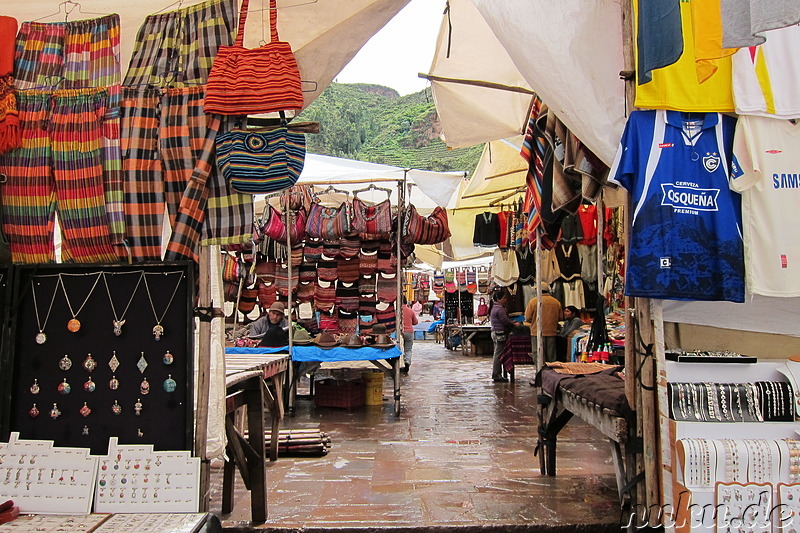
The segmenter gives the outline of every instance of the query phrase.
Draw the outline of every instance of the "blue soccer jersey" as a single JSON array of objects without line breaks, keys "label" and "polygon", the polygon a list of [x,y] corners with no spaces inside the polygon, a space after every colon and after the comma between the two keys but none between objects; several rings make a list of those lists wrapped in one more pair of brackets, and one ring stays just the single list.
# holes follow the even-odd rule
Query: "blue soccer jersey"
[{"label": "blue soccer jersey", "polygon": [[626,278],[626,295],[640,297],[685,300],[711,300],[744,301],[744,267],[741,222],[740,196],[729,189],[735,119],[715,113],[701,114],[659,110],[631,112],[610,173],[611,181],[627,189],[632,196],[631,230]]}]

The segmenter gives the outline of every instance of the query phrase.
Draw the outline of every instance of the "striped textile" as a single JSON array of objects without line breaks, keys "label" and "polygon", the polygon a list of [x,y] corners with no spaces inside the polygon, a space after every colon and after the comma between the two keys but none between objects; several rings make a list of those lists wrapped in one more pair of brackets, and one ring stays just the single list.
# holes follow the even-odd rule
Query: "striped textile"
[{"label": "striped textile", "polygon": [[304,256],[306,262],[315,263],[321,260],[323,246],[322,241],[313,241],[309,239],[305,240],[304,252]]},{"label": "striped textile", "polygon": [[339,250],[340,257],[351,258],[358,256],[361,248],[361,242],[356,233],[343,236],[340,240],[340,252]]},{"label": "striped textile", "polygon": [[315,294],[315,284],[313,281],[309,282],[305,282],[301,281],[298,286],[296,295],[296,299],[298,303],[308,302],[312,302],[314,298]]},{"label": "striped textile", "polygon": [[277,11],[276,0],[270,0],[270,42],[254,49],[245,49],[243,45],[249,0],[243,0],[238,25],[238,30],[234,45],[221,47],[210,74],[208,84],[210,97],[209,102],[209,112],[224,115],[241,115],[303,109],[303,102],[300,72],[290,44],[279,40],[277,28]]},{"label": "striped textile", "polygon": [[319,330],[327,332],[334,333],[338,332],[339,327],[338,322],[338,316],[334,314],[321,313],[319,317]]},{"label": "striped textile", "polygon": [[393,302],[385,309],[376,311],[376,317],[377,323],[385,326],[388,334],[390,334],[394,332],[396,328],[396,313]]},{"label": "striped textile", "polygon": [[204,2],[169,12],[150,15],[146,17],[137,35],[129,67],[123,85],[128,86],[179,87],[205,84],[219,47],[233,43],[236,25],[237,0],[209,0]]},{"label": "striped textile", "polygon": [[386,274],[395,274],[397,271],[397,257],[390,251],[384,251],[382,250],[378,252],[377,265],[377,271]]},{"label": "striped textile", "polygon": [[218,134],[216,142],[217,157],[220,171],[224,177],[236,191],[247,194],[262,194],[283,190],[293,186],[297,181],[304,166],[306,150],[305,134],[289,132],[288,128],[283,127],[265,131],[257,131],[240,128],[232,128]]},{"label": "striped textile", "polygon": [[377,281],[376,278],[376,274],[370,274],[368,275],[362,276],[358,283],[358,289],[365,294],[375,294],[375,285]]},{"label": "striped textile", "polygon": [[367,294],[362,293],[360,296],[359,305],[359,313],[363,315],[372,315],[376,313],[376,307],[378,302],[377,297],[375,293]]},{"label": "striped textile", "polygon": [[306,234],[313,239],[336,240],[340,239],[344,235],[350,233],[351,229],[347,206],[343,203],[339,208],[325,207],[318,203],[311,205],[306,227]]},{"label": "striped textile", "polygon": [[354,283],[360,281],[360,276],[359,259],[345,259],[340,257],[337,261],[337,270],[338,278],[341,282],[350,283]]},{"label": "striped textile", "polygon": [[380,302],[394,302],[397,298],[397,276],[393,274],[390,278],[383,274],[379,274],[377,281],[377,297]]},{"label": "striped textile", "polygon": [[256,263],[255,272],[258,278],[266,283],[273,283],[277,266],[276,262],[265,258],[265,256],[259,255],[258,259]]},{"label": "striped textile", "polygon": [[111,14],[99,18],[62,22],[23,22],[17,35],[15,59],[15,85],[17,89],[72,89],[113,86],[120,84],[120,70],[119,57],[120,35],[119,15]]},{"label": "striped textile", "polygon": [[[10,241],[13,261],[26,263],[47,262],[54,260],[53,232],[54,228],[54,212],[58,211],[62,232],[62,256],[64,261],[85,262],[111,262],[116,260],[111,241],[106,203],[104,158],[109,152],[103,150],[104,118],[113,115],[109,90],[102,88],[60,90],[54,93],[42,91],[19,91],[18,96],[23,145],[0,158],[0,171],[9,177],[2,187],[4,230]],[[113,170],[114,164],[105,167]]]},{"label": "striped textile", "polygon": [[321,261],[317,263],[317,274],[319,279],[323,281],[336,281],[338,276],[337,273],[337,261]]},{"label": "striped textile", "polygon": [[353,199],[352,206],[353,213],[352,218],[352,227],[362,240],[383,240],[389,238],[392,230],[391,204],[389,199],[377,204],[372,205],[368,204],[356,197]]},{"label": "striped textile", "polygon": [[323,246],[322,251],[324,258],[334,259],[340,257],[340,240],[323,240]]},{"label": "striped textile", "polygon": [[[321,311],[330,311],[334,306],[336,298],[336,284],[332,282],[328,283],[319,281],[315,284],[314,307],[315,309]],[[328,286],[323,286],[324,283]]]},{"label": "striped textile", "polygon": [[340,333],[356,333],[358,326],[358,314],[355,312],[348,312],[342,309],[338,309],[337,314],[338,328]]},{"label": "striped textile", "polygon": [[268,309],[277,299],[277,292],[274,284],[268,284],[260,280],[257,285],[258,287],[258,301],[262,309]]},{"label": "striped textile", "polygon": [[541,224],[542,196],[542,184],[544,168],[544,158],[547,142],[543,135],[537,134],[536,122],[543,109],[547,108],[538,96],[532,100],[531,112],[522,145],[521,155],[529,165],[526,177],[527,190],[524,205],[524,210],[528,215],[526,230],[530,242],[535,241],[535,232]]},{"label": "striped textile", "polygon": [[296,291],[299,283],[299,273],[297,268],[292,267],[291,280],[289,279],[288,265],[280,264],[276,266],[275,277],[275,285],[280,295],[287,297],[290,291],[290,286],[292,292]]},{"label": "striped textile", "polygon": [[372,334],[372,328],[377,322],[373,312],[373,314],[366,316],[360,316],[358,322],[358,332],[362,335],[368,335]]},{"label": "striped textile", "polygon": [[317,275],[317,268],[316,263],[308,263],[304,262],[298,266],[299,274],[299,278],[300,282],[315,282]]},{"label": "striped textile", "polygon": [[341,309],[352,312],[359,311],[360,294],[357,286],[354,285],[346,286],[342,283],[338,283],[336,291],[336,305]]},{"label": "striped textile", "polygon": [[250,222],[254,219],[253,197],[249,194],[243,194],[235,191],[216,168],[212,166],[212,171],[208,179],[209,194],[206,209],[206,220],[204,224],[200,245],[226,245],[242,243],[248,243],[253,234],[249,229]]},{"label": "striped textile", "polygon": [[360,271],[362,275],[368,275],[373,274],[377,271],[378,259],[378,251],[366,253],[363,248],[359,256],[359,265]]},{"label": "striped textile", "polygon": [[[213,157],[213,144],[219,125],[219,117],[207,116],[203,111],[203,87],[163,89],[123,89],[122,108],[122,140],[125,195],[125,220],[128,248],[133,259],[138,261],[159,260],[161,251],[161,233],[165,202],[173,232],[167,255],[170,260],[196,259],[196,248],[200,240],[200,230],[205,220],[205,209],[210,191],[207,183],[215,168]],[[251,219],[245,220],[247,210],[242,210],[238,226],[238,235],[249,236]],[[220,226],[231,221],[209,217],[207,232],[220,232]],[[124,257],[128,251],[120,249],[118,253]],[[226,203],[226,198],[219,198],[220,202]],[[228,205],[235,204],[237,200],[231,200]]]},{"label": "striped textile", "polygon": [[374,294],[376,290],[376,277],[375,273],[370,275],[363,275],[359,281],[359,288],[361,293],[368,294]]}]

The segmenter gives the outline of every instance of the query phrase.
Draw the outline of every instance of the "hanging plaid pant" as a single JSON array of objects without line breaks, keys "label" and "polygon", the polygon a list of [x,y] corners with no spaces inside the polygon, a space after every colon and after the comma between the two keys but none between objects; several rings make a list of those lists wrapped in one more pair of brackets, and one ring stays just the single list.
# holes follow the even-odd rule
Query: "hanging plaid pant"
[{"label": "hanging plaid pant", "polygon": [[119,49],[120,43],[119,15],[111,14],[99,18],[75,21],[46,23],[38,22],[23,22],[17,36],[15,64],[15,86],[19,89],[54,87],[65,89],[114,86],[120,83]]},{"label": "hanging plaid pant", "polygon": [[116,260],[109,231],[109,220],[106,208],[107,194],[106,181],[120,185],[116,161],[104,161],[113,151],[118,138],[106,137],[116,135],[114,124],[116,110],[113,106],[114,97],[105,89],[73,89],[54,92],[20,91],[18,97],[23,145],[0,158],[0,171],[9,177],[2,187],[2,205],[4,230],[10,242],[14,262],[48,262],[54,260],[54,215],[57,210],[62,231],[62,259],[78,262],[106,262]]},{"label": "hanging plaid pant", "polygon": [[[220,125],[220,117],[205,114],[203,109],[204,87],[196,86],[171,89],[145,89],[123,88],[122,115],[122,134],[125,198],[125,220],[128,248],[117,250],[122,258],[129,252],[134,260],[159,260],[161,256],[161,238],[165,203],[173,233],[167,254],[170,259],[195,258],[203,226],[206,235],[215,235],[226,244],[243,241],[250,237],[253,217],[252,196],[230,192],[217,170],[214,155],[214,141]],[[210,205],[209,194],[214,193],[214,205]]]},{"label": "hanging plaid pant", "polygon": [[[204,92],[200,85],[205,83],[219,47],[232,44],[238,12],[236,0],[211,0],[182,9],[148,16],[139,30],[130,66],[125,78],[125,95],[123,99],[123,143],[125,152],[126,220],[130,254],[137,260],[160,259],[162,222],[165,201],[173,230],[167,252],[167,259],[196,259],[197,244],[233,244],[245,242],[251,237],[253,216],[252,197],[233,192],[217,171],[213,143],[220,126],[220,117],[205,116],[203,109]],[[163,89],[141,88],[144,84]],[[128,252],[119,250],[121,256]]]},{"label": "hanging plaid pant", "polygon": [[170,12],[148,15],[138,32],[130,64],[123,85],[128,86],[150,85],[157,87],[205,84],[219,46],[232,45],[238,18],[237,0],[210,0]]}]

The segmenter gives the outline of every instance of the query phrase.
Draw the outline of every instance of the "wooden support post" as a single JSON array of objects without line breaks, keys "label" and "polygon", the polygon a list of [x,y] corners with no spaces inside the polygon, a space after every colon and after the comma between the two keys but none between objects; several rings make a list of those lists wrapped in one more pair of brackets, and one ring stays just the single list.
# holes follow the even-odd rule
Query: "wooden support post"
[{"label": "wooden support post", "polygon": [[[206,512],[209,506],[210,496],[210,475],[207,451],[208,416],[209,408],[211,325],[209,321],[200,320],[199,325],[199,337],[198,346],[196,395],[197,401],[195,415],[194,455],[200,458],[200,470],[199,491],[200,511]],[[199,253],[199,272],[198,305],[202,308],[211,306],[210,289],[210,267],[211,255],[208,246],[200,246]]]},{"label": "wooden support post", "polygon": [[541,370],[544,365],[543,356],[544,353],[542,343],[543,340],[541,331],[542,317],[542,305],[541,301],[542,297],[541,284],[542,281],[541,276],[541,228],[536,228],[535,254],[536,276],[536,296],[537,300],[536,311],[536,333],[537,345],[535,354],[536,360],[536,366],[537,372]]}]

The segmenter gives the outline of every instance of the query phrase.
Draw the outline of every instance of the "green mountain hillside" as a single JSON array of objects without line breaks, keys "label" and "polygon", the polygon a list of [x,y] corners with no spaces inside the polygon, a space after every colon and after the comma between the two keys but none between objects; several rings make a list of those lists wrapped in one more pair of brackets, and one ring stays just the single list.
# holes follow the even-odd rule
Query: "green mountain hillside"
[{"label": "green mountain hillside", "polygon": [[316,121],[320,123],[321,134],[307,136],[308,150],[314,153],[404,167],[436,171],[466,171],[471,174],[478,162],[482,149],[482,145],[467,148],[450,150],[439,138],[441,128],[431,94],[430,89],[402,97],[393,89],[377,85],[332,83],[296,120],[301,121]]}]

